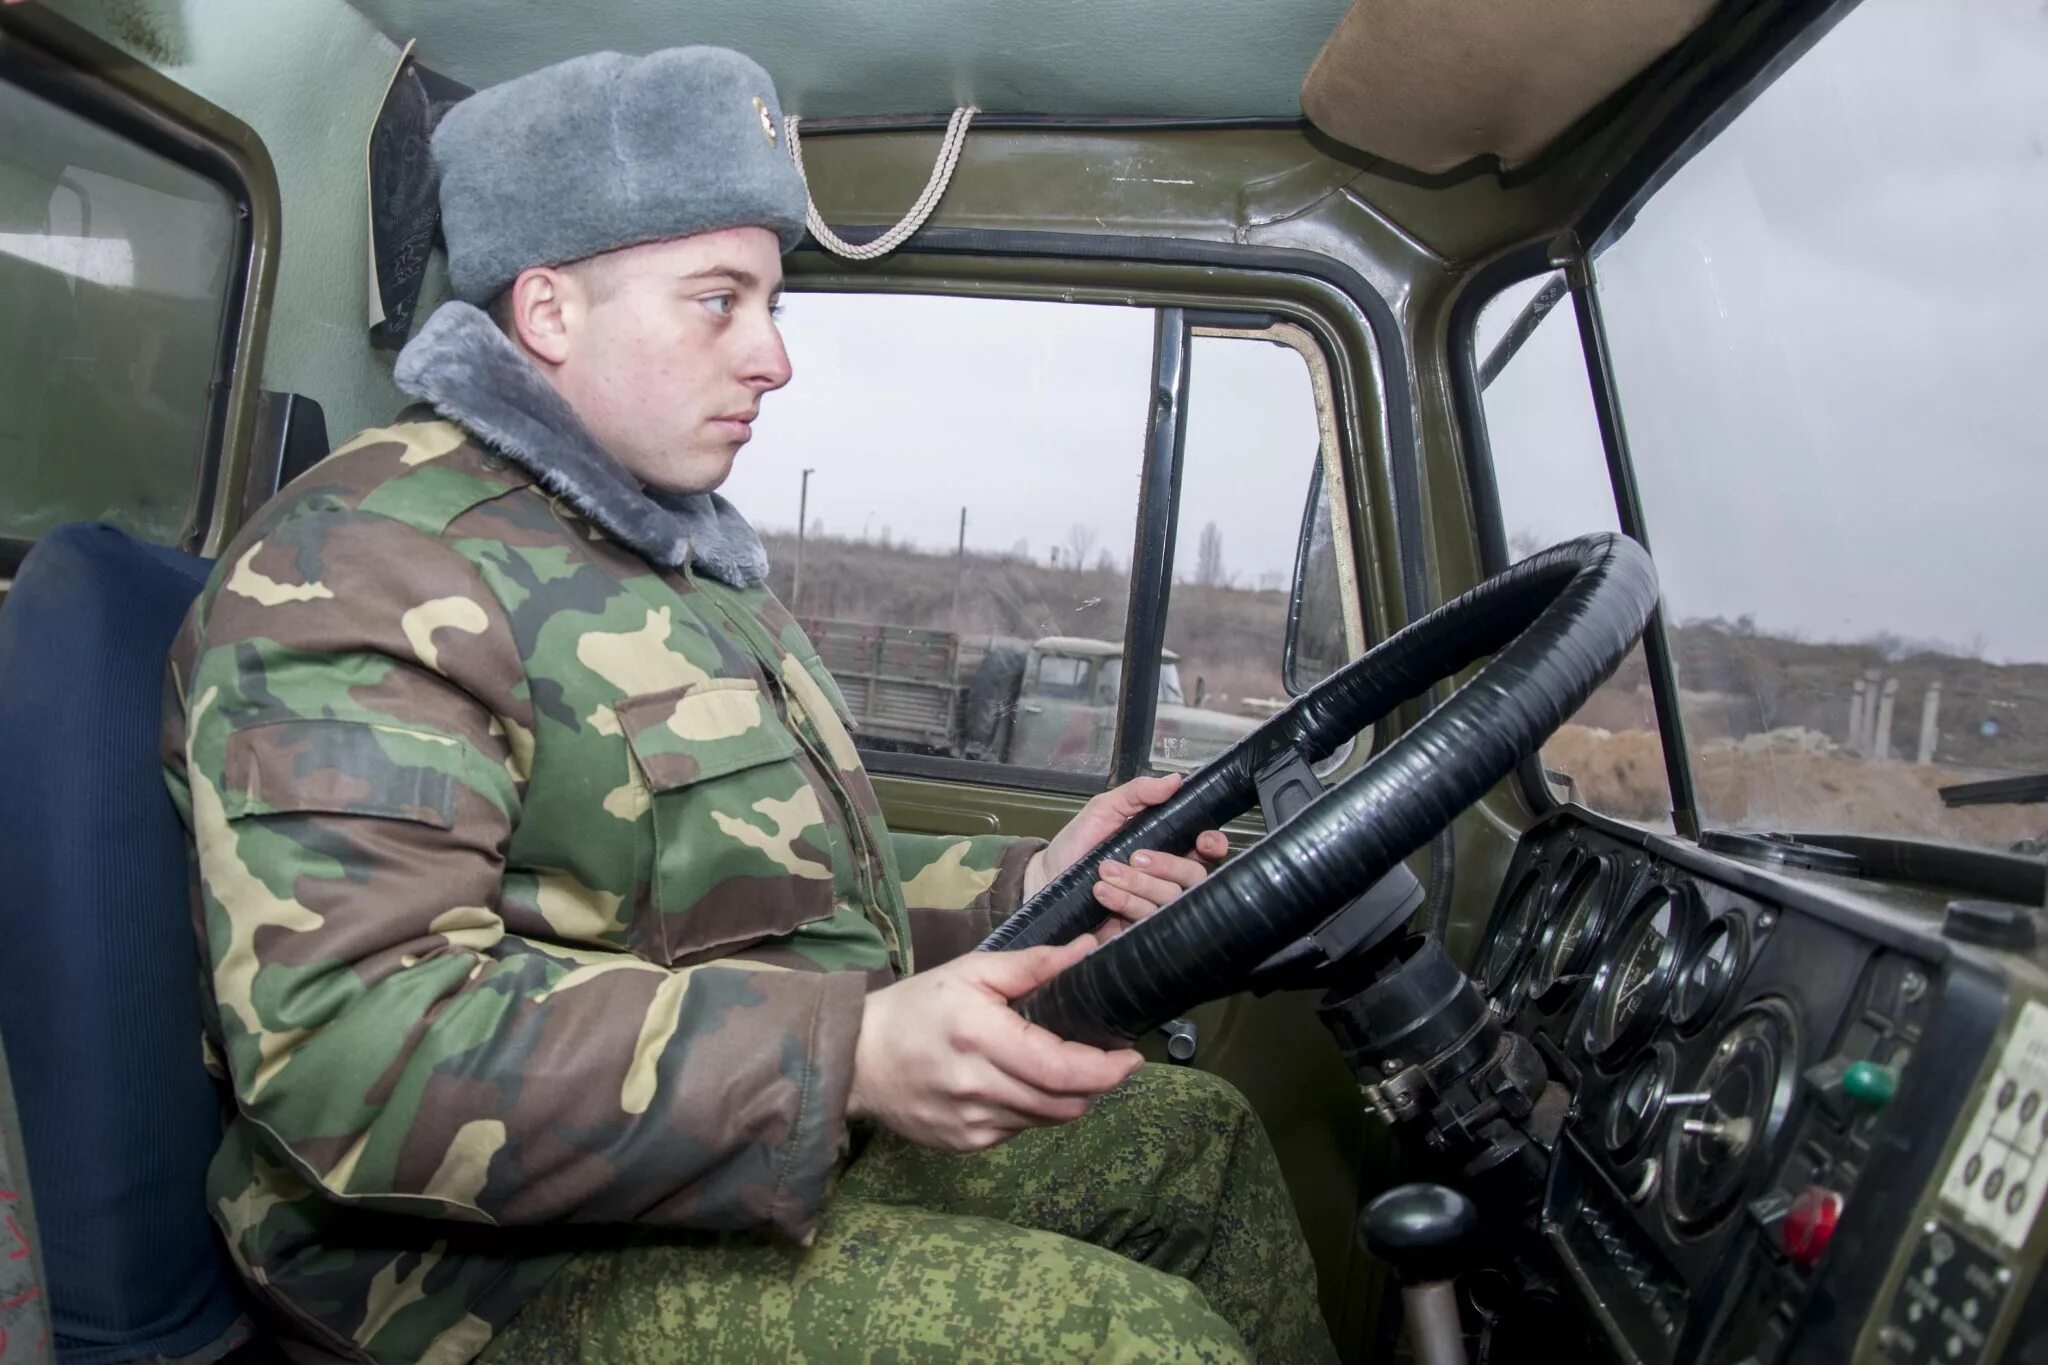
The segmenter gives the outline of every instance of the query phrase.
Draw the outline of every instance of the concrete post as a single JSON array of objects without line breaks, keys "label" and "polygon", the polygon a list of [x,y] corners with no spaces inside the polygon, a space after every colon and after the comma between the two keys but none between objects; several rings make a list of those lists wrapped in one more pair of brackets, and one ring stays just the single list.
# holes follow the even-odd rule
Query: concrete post
[{"label": "concrete post", "polygon": [[1863,735],[1861,741],[1861,752],[1867,757],[1875,754],[1877,724],[1880,699],[1880,670],[1872,668],[1865,672],[1866,687]]},{"label": "concrete post", "polygon": [[1898,684],[1897,677],[1884,681],[1871,752],[1874,760],[1881,763],[1891,761],[1891,737]]},{"label": "concrete post", "polygon": [[1930,684],[1924,696],[1916,763],[1924,765],[1933,762],[1938,738],[1938,721],[1941,693],[1941,685],[1938,681]]},{"label": "concrete post", "polygon": [[1859,678],[1853,685],[1850,706],[1846,746],[1850,751],[1860,754],[1864,752],[1864,719],[1867,702],[1867,691],[1865,682]]}]

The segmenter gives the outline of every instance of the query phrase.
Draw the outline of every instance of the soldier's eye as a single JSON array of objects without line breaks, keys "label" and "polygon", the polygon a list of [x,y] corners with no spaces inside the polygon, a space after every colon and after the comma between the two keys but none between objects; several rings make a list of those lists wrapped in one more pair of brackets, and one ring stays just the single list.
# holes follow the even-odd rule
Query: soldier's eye
[{"label": "soldier's eye", "polygon": [[702,297],[699,301],[720,317],[730,317],[736,297],[730,293],[721,293]]}]

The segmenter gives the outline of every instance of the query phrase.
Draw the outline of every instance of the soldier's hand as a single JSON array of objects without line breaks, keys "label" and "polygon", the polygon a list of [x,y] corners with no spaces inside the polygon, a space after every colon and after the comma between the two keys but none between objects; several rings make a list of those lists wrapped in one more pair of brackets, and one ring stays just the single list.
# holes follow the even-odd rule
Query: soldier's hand
[{"label": "soldier's hand", "polygon": [[870,994],[865,1002],[848,1105],[848,1117],[871,1119],[917,1144],[965,1152],[993,1147],[1024,1129],[1067,1122],[1087,1112],[1097,1098],[1126,1079],[1143,1061],[1134,1050],[1107,1051],[1064,1040],[1024,1020],[1008,1005],[1084,956],[1094,941],[1086,935],[1067,945],[1008,952],[974,952]]},{"label": "soldier's hand", "polygon": [[[1198,836],[1192,856],[1157,849],[1133,854],[1129,864],[1107,861],[1101,864],[1092,894],[1109,915],[1095,933],[1103,940],[1151,914],[1203,880],[1212,866],[1229,854],[1228,840],[1220,831],[1210,830]],[[1022,893],[1029,897],[1145,809],[1165,801],[1178,791],[1183,779],[1178,773],[1162,776],[1137,778],[1091,799],[1027,866]]]}]

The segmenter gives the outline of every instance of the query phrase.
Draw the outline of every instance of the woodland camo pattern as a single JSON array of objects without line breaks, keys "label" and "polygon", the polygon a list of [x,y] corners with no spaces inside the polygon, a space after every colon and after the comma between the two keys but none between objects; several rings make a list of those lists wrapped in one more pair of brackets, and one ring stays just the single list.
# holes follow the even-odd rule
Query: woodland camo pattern
[{"label": "woodland camo pattern", "polygon": [[796,1245],[813,1239],[847,1143],[845,1102],[863,993],[917,964],[970,946],[1017,901],[1029,841],[891,835],[848,735],[843,699],[786,610],[769,593],[650,566],[450,424],[420,415],[359,436],[274,498],[228,548],[172,652],[164,751],[168,782],[199,848],[194,923],[204,949],[206,1049],[235,1099],[208,1196],[232,1252],[269,1307],[332,1353],[381,1361],[469,1360],[580,1249],[648,1233],[765,1231]]}]

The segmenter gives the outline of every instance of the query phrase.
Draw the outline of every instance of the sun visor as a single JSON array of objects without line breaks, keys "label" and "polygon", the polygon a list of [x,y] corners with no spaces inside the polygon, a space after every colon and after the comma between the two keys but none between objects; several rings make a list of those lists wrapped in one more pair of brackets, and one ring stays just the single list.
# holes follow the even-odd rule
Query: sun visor
[{"label": "sun visor", "polygon": [[1426,173],[1443,172],[1490,153],[1510,167],[1530,160],[1568,127],[1692,31],[1715,6],[1714,0],[1356,0],[1308,71],[1302,92],[1303,111],[1320,130],[1356,148]]}]

